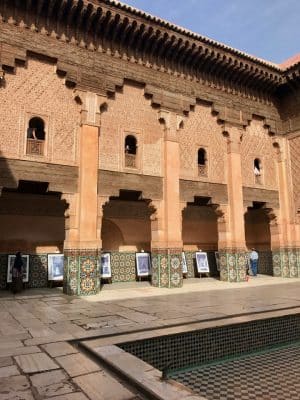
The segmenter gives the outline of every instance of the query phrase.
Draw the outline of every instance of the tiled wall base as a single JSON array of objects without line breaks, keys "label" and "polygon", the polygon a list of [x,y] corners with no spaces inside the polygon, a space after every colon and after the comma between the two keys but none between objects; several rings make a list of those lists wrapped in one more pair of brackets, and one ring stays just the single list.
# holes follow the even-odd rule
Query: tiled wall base
[{"label": "tiled wall base", "polygon": [[258,273],[261,274],[273,276],[273,265],[272,252],[270,251],[258,251],[259,255],[258,269]]},{"label": "tiled wall base", "polygon": [[292,278],[300,278],[300,249],[296,248],[288,249],[289,248],[278,249],[273,251],[273,274],[275,277]]},{"label": "tiled wall base", "polygon": [[[25,288],[42,288],[47,287],[48,281],[48,266],[47,255],[29,255],[29,282],[24,284]],[[7,284],[7,276],[8,254],[0,254],[0,289],[9,289],[10,284]]]},{"label": "tiled wall base", "polygon": [[182,259],[182,251],[177,249],[173,250],[161,249],[156,250],[152,251],[152,284],[154,287],[165,288],[178,288],[182,287],[183,283],[182,269],[181,265]]},{"label": "tiled wall base", "polygon": [[220,260],[220,277],[221,281],[232,282],[237,282],[246,281],[247,259],[247,253],[243,251],[235,250],[229,250],[219,250]]},{"label": "tiled wall base", "polygon": [[83,296],[99,294],[100,288],[100,281],[98,261],[99,257],[98,251],[82,250],[69,250],[65,251],[64,270],[64,284],[63,288],[65,294]]},{"label": "tiled wall base", "polygon": [[135,253],[129,252],[111,252],[111,262],[112,282],[132,282],[136,281],[136,268]]},{"label": "tiled wall base", "polygon": [[8,256],[6,255],[1,254],[0,257],[0,289],[6,289],[7,287],[7,282],[6,284],[7,278],[7,272]]}]

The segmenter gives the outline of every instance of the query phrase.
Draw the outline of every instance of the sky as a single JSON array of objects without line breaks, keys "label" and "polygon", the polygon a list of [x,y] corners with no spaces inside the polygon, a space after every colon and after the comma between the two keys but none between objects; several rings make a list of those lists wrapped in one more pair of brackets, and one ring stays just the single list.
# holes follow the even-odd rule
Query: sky
[{"label": "sky", "polygon": [[183,0],[120,0],[123,2],[197,33],[228,45],[242,51],[260,58],[279,64],[300,52],[300,0]]}]

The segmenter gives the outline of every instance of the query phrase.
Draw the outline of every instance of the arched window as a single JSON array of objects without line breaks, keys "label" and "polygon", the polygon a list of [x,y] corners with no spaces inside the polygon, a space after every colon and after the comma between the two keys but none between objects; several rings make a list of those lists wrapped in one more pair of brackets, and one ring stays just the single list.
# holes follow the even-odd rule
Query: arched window
[{"label": "arched window", "polygon": [[33,139],[41,140],[45,140],[45,125],[44,120],[38,117],[35,117],[30,119],[29,124],[27,131],[27,137]]},{"label": "arched window", "polygon": [[262,174],[262,170],[261,163],[260,159],[256,158],[254,161],[254,166],[253,164],[254,169],[255,183],[258,184],[262,184],[261,176]]},{"label": "arched window", "polygon": [[135,137],[131,135],[127,135],[125,139],[125,150],[126,154],[129,154],[136,155],[137,151],[137,141]]},{"label": "arched window", "polygon": [[125,139],[125,167],[130,168],[136,168],[137,147],[137,139],[132,135],[127,135]]},{"label": "arched window", "polygon": [[44,153],[45,130],[45,124],[43,119],[39,117],[34,117],[29,120],[27,131],[27,146],[26,150],[27,154],[39,155],[43,155]]},{"label": "arched window", "polygon": [[205,149],[201,148],[198,151],[198,175],[201,176],[207,176],[208,169],[207,168],[207,154]]}]

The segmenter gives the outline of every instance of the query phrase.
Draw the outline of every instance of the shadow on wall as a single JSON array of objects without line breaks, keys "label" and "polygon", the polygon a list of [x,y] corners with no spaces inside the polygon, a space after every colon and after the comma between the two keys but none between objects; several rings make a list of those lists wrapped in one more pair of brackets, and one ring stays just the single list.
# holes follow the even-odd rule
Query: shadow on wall
[{"label": "shadow on wall", "polygon": [[[0,155],[0,187],[2,187],[0,199],[0,288],[6,288],[6,278],[8,258],[8,254],[14,254],[18,251],[29,255],[29,278],[28,287],[46,287],[48,283],[48,259],[47,254],[52,253],[62,253],[65,236],[65,211],[67,207],[66,202],[61,200],[61,193],[51,192],[48,191],[48,183],[18,179],[13,174],[15,160],[9,160]],[[29,176],[29,171],[24,170],[20,174],[20,178]]]},{"label": "shadow on wall", "polygon": [[[5,232],[7,228],[7,224],[6,226],[1,219],[4,213],[5,212],[1,206],[2,192],[4,187],[16,188],[18,184],[11,171],[8,163],[0,149],[0,228],[1,226],[0,235],[0,246],[6,238]],[[8,259],[7,255],[7,251],[3,252],[0,248],[0,289],[5,289],[6,287],[7,265]]]},{"label": "shadow on wall", "polygon": [[124,245],[124,239],[121,231],[115,223],[106,219],[103,219],[102,226],[102,231],[101,235],[103,239],[102,245],[103,249],[108,249],[112,251],[119,251],[119,248]]}]

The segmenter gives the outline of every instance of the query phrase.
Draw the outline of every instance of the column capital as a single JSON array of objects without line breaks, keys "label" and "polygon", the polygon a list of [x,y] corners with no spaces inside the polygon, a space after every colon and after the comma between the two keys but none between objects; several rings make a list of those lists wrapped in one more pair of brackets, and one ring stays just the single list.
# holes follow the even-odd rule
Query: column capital
[{"label": "column capital", "polygon": [[81,125],[88,125],[100,127],[101,119],[101,111],[107,104],[107,97],[104,95],[100,95],[92,92],[76,89],[74,92],[74,97],[77,103],[81,105]]},{"label": "column capital", "polygon": [[226,139],[228,147],[228,153],[240,153],[240,148],[243,137],[244,132],[244,128],[242,126],[225,123],[223,126],[223,135]]},{"label": "column capital", "polygon": [[177,133],[183,126],[184,118],[185,117],[181,115],[167,110],[160,110],[158,114],[158,118],[160,122],[164,125],[165,131],[165,140],[174,141],[178,141]]}]

